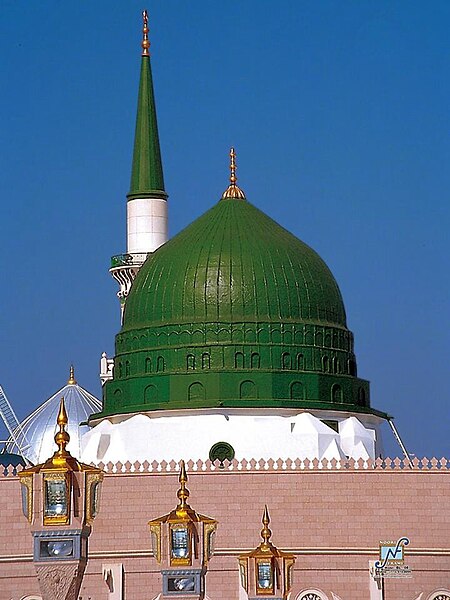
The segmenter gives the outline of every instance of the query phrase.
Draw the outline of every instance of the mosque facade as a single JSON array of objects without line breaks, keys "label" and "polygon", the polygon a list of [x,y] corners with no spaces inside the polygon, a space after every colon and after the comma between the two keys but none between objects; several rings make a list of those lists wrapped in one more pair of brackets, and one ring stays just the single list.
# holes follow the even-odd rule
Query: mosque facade
[{"label": "mosque facade", "polygon": [[[236,152],[230,149],[230,178],[225,190],[208,211],[175,236],[168,240],[167,194],[163,175],[149,47],[147,15],[144,11],[140,81],[130,190],[127,196],[127,252],[112,258],[110,272],[118,284],[122,326],[116,336],[114,357],[101,356],[102,403],[77,384],[72,370],[68,383],[22,423],[31,445],[25,458],[36,467],[6,466],[0,481],[0,507],[3,523],[0,533],[0,599],[11,600],[77,599],[82,600],[133,600],[177,598],[243,599],[257,597],[299,600],[450,600],[450,460],[385,457],[380,426],[392,422],[390,414],[372,405],[369,382],[358,375],[353,334],[348,327],[343,299],[335,278],[319,255],[251,203],[238,183]],[[67,522],[47,514],[39,481],[54,481],[66,446],[73,458],[66,458],[66,482],[72,483]],[[191,520],[192,544],[205,544],[202,551],[164,563],[164,531],[180,544],[182,525],[172,525],[180,515]],[[252,561],[274,547],[272,589],[249,585]],[[84,562],[69,575],[71,560],[54,563],[51,550],[42,559],[42,548],[65,548],[73,542]],[[56,424],[61,428],[55,439],[60,448],[49,467]],[[192,591],[175,587],[192,576]],[[47,536],[60,534],[50,547]],[[64,589],[64,577],[76,582]],[[80,510],[76,497],[86,499]],[[11,440],[8,453],[17,450]],[[63,395],[66,409],[58,404]]]}]

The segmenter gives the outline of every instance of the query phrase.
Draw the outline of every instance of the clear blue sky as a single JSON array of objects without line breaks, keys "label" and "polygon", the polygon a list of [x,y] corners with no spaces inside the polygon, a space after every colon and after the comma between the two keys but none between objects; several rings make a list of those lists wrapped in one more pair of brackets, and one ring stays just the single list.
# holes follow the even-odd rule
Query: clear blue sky
[{"label": "clear blue sky", "polygon": [[[371,381],[372,406],[393,414],[410,452],[420,455],[450,455],[450,329],[449,325],[450,175],[450,43],[448,34],[450,3],[446,1],[286,1],[248,0],[244,2],[159,0],[148,4],[152,57],[166,184],[170,197],[170,231],[174,234],[216,202],[227,183],[229,146],[236,145],[239,181],[251,201],[318,251],[333,271],[345,299],[349,326],[355,335],[359,374]],[[2,0],[0,23],[0,102],[1,116],[0,173],[2,252],[1,278],[0,381],[21,418],[64,384],[72,361],[80,384],[99,397],[98,362],[103,349],[112,355],[119,324],[119,307],[108,271],[110,255],[125,251],[125,196],[128,192],[140,57],[141,1],[31,1]]]}]

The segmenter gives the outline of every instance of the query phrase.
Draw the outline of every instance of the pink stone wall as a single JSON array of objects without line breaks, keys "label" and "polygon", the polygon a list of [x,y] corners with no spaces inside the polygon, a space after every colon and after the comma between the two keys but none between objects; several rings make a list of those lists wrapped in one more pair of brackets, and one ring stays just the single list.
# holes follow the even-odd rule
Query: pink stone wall
[{"label": "pink stone wall", "polygon": [[[256,546],[260,540],[261,519],[264,503],[269,506],[273,543],[283,549],[294,551],[297,557],[292,599],[306,589],[320,589],[328,600],[334,600],[332,592],[342,600],[369,599],[369,561],[376,560],[380,540],[394,540],[406,535],[411,539],[406,552],[406,562],[413,570],[413,578],[385,582],[385,600],[415,600],[423,593],[421,600],[426,600],[434,590],[450,588],[450,472],[447,467],[423,470],[370,468],[364,469],[322,470],[318,469],[279,471],[273,469],[244,471],[222,470],[189,473],[190,504],[198,511],[220,521],[216,541],[217,554],[212,559],[207,577],[207,595],[213,600],[238,600],[237,554]],[[128,473],[106,474],[102,490],[101,507],[90,538],[90,557],[80,596],[84,600],[108,600],[107,588],[102,579],[102,564],[124,564],[125,600],[149,600],[160,592],[161,582],[156,563],[150,554],[150,538],[147,525],[148,520],[169,512],[176,504],[177,472]],[[39,593],[31,560],[32,542],[27,521],[21,514],[19,482],[16,477],[2,477],[0,481],[0,600],[20,600],[28,594]]]}]

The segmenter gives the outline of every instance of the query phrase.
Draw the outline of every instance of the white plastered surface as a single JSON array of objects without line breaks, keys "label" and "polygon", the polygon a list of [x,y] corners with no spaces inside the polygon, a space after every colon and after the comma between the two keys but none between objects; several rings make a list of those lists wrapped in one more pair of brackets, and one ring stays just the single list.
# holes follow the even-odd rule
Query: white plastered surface
[{"label": "white plastered surface", "polygon": [[[339,424],[339,433],[324,423],[321,419],[309,413],[303,412],[293,416],[272,416],[208,414],[151,417],[144,414],[136,414],[117,423],[104,420],[83,436],[82,460],[87,463],[136,461],[205,460],[209,457],[210,448],[217,442],[227,442],[235,449],[235,459],[306,459],[323,458],[340,460],[346,456],[356,459],[376,458],[380,451],[378,427],[372,423],[365,425],[356,417],[343,418]],[[330,419],[329,415],[324,414],[323,419]]]}]

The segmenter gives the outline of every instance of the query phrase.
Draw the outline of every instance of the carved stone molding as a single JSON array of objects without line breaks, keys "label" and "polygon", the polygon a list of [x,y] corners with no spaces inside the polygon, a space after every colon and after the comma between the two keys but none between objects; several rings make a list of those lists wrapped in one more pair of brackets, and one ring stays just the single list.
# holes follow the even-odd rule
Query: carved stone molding
[{"label": "carved stone molding", "polygon": [[77,600],[84,572],[85,565],[78,563],[53,564],[36,565],[37,575],[41,592],[44,600]]}]

